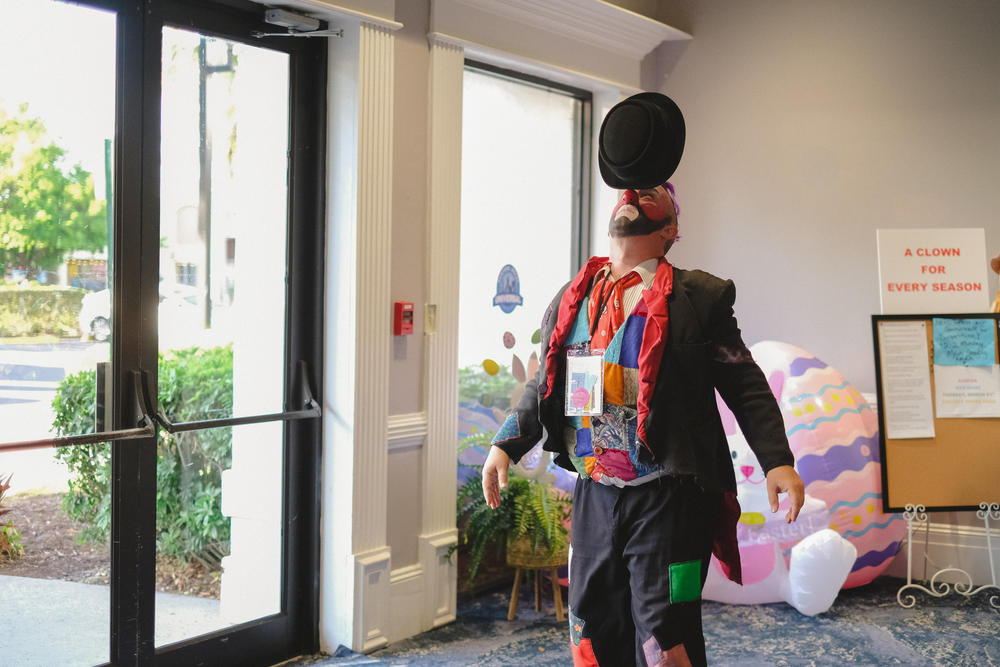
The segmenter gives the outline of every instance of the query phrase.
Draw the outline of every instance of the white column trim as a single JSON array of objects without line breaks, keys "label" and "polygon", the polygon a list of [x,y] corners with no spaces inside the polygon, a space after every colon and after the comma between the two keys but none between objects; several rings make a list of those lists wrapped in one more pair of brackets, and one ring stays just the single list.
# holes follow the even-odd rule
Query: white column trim
[{"label": "white column trim", "polygon": [[391,582],[393,585],[402,584],[423,577],[424,573],[422,563],[414,564],[395,569],[391,572]]},{"label": "white column trim", "polygon": [[431,41],[428,137],[429,141],[427,262],[428,270],[427,300],[437,308],[437,326],[435,332],[425,335],[427,361],[426,386],[428,425],[427,444],[425,450],[423,534],[435,534],[455,527],[455,482],[457,474],[456,448],[458,416],[457,412],[458,394],[457,370],[460,231],[463,51],[449,43]]},{"label": "white column trim", "polygon": [[419,536],[421,569],[425,577],[424,590],[424,627],[429,629],[449,623],[457,618],[457,578],[456,555],[453,550],[458,538],[457,529],[453,528],[435,534]]},{"label": "white column trim", "polygon": [[387,484],[386,479],[387,453],[383,443],[388,415],[391,345],[390,311],[392,154],[393,128],[393,34],[379,26],[362,23],[360,29],[360,88],[358,122],[358,200],[356,298],[357,325],[355,378],[355,403],[354,528],[354,553],[364,552],[384,547],[386,543]]},{"label": "white column trim", "polygon": [[430,57],[428,139],[428,209],[427,258],[428,274],[427,301],[436,306],[436,330],[425,335],[427,416],[427,441],[424,449],[423,518],[419,541],[421,562],[425,576],[423,626],[430,628],[452,621],[456,615],[456,565],[448,555],[457,541],[455,500],[457,471],[458,379],[458,326],[461,176],[462,94],[464,63],[463,50],[453,44],[430,38]]},{"label": "white column trim", "polygon": [[387,433],[388,449],[390,453],[423,447],[427,438],[428,428],[426,411],[406,414],[393,415],[388,418]]},{"label": "white column trim", "polygon": [[327,243],[327,307],[324,397],[323,490],[320,626],[321,647],[331,651],[340,643],[362,652],[385,644],[389,621],[391,555],[387,542],[387,434],[391,349],[390,294],[392,158],[393,146],[394,35],[388,28],[368,22],[354,22],[346,26],[343,38],[330,41],[329,68],[329,213]]},{"label": "white column trim", "polygon": [[354,615],[355,619],[353,645],[354,650],[365,653],[379,649],[388,644],[390,613],[391,562],[389,549],[387,547],[358,555],[355,559],[355,602]]}]

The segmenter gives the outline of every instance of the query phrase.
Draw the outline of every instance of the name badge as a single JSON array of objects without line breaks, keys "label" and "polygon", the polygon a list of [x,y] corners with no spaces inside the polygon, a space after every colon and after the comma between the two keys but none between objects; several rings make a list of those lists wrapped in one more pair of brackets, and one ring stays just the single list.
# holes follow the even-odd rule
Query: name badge
[{"label": "name badge", "polygon": [[570,350],[567,354],[566,375],[565,416],[600,416],[603,410],[603,350]]}]

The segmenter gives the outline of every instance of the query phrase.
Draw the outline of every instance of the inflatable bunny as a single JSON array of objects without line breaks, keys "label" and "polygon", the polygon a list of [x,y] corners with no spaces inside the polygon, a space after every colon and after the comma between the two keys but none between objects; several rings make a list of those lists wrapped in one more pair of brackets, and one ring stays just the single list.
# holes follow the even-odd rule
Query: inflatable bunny
[{"label": "inflatable bunny", "polygon": [[[778,513],[771,513],[763,472],[725,404],[717,396],[726,429],[736,474],[738,499],[742,510],[737,532],[743,572],[743,586],[730,582],[713,556],[702,595],[704,599],[743,604],[787,602],[806,616],[828,611],[857,559],[857,550],[850,542],[829,527],[831,519],[825,502],[806,494],[805,502],[796,522],[789,524],[784,520],[788,498],[783,499]],[[780,403],[785,375],[777,371],[768,376],[772,391]]]},{"label": "inflatable bunny", "polygon": [[[795,524],[783,523],[784,510],[770,514],[763,477],[731,413],[720,400],[720,413],[733,454],[739,497],[744,513],[738,529],[746,587],[727,586],[718,572],[710,572],[704,597],[727,602],[744,603],[788,600],[804,613],[818,613],[831,604],[838,590],[867,584],[887,568],[898,551],[906,527],[901,515],[882,513],[881,470],[877,417],[860,392],[835,369],[801,348],[783,342],[765,341],[753,345],[750,352],[767,377],[780,408],[797,469],[805,484],[807,502]],[[856,555],[844,580],[841,571],[829,563],[847,560],[845,540],[856,549]]]}]

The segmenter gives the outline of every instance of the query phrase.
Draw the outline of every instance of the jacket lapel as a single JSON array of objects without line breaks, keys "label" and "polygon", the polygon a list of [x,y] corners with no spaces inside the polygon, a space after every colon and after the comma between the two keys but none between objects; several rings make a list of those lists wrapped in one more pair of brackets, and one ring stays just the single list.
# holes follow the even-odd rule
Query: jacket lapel
[{"label": "jacket lapel", "polygon": [[673,266],[662,257],[658,264],[656,274],[650,289],[643,291],[643,299],[647,308],[647,312],[639,358],[639,390],[637,402],[637,438],[649,449],[645,424],[656,383],[665,346],[667,342],[669,318],[667,300],[673,290]]},{"label": "jacket lapel", "polygon": [[549,398],[555,383],[556,373],[563,345],[574,323],[580,303],[584,297],[593,277],[599,269],[608,263],[608,257],[591,257],[587,264],[578,273],[563,294],[559,304],[556,324],[550,339],[545,361],[546,385],[542,398]]}]

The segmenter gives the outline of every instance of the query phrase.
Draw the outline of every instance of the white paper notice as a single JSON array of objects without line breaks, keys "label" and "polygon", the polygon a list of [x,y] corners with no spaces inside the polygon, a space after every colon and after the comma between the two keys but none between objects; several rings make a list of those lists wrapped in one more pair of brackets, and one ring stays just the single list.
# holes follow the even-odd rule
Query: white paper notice
[{"label": "white paper notice", "polygon": [[883,383],[883,395],[886,435],[887,439],[930,438],[935,436],[931,392],[926,323],[919,321],[880,321],[879,325],[881,374]]},{"label": "white paper notice", "polygon": [[1000,365],[988,366],[934,366],[936,414],[938,418],[986,417],[1000,417]]}]

